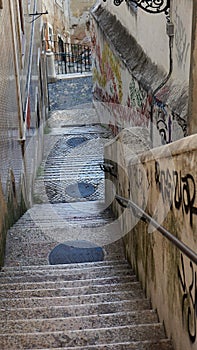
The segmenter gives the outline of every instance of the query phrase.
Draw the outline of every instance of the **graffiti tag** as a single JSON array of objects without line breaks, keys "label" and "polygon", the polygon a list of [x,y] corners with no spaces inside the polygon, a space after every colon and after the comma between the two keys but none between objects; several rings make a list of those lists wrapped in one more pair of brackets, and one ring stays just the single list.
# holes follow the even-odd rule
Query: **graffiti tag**
[{"label": "graffiti tag", "polygon": [[193,216],[197,214],[197,208],[194,204],[196,199],[196,184],[194,179],[191,174],[182,175],[181,171],[177,172],[176,170],[170,171],[169,169],[163,170],[160,169],[160,164],[156,160],[155,165],[155,180],[158,188],[161,194],[162,194],[163,202],[167,202],[171,209],[174,207],[178,210],[182,209],[183,214],[189,215],[190,225],[193,226]]},{"label": "graffiti tag", "polygon": [[196,324],[197,308],[197,274],[191,261],[190,260],[191,278],[189,285],[187,285],[186,280],[185,272],[185,268],[182,253],[181,256],[181,265],[180,269],[178,266],[178,276],[181,286],[183,295],[182,296],[182,320],[184,325],[186,323],[189,336],[190,339],[192,343],[194,343],[196,339],[196,328],[197,322]]}]

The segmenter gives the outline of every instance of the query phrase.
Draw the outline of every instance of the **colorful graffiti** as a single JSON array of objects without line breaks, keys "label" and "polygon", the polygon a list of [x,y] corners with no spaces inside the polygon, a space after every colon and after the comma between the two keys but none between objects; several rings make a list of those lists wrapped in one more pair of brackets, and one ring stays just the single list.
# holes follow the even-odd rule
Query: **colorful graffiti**
[{"label": "colorful graffiti", "polygon": [[[151,103],[151,96],[143,89],[142,88],[138,82],[132,76],[132,78],[129,85],[129,94],[127,100],[127,105],[131,110],[135,112],[135,114],[137,113],[140,122],[140,126],[144,125],[144,126],[148,127],[150,118],[150,113],[151,107],[150,109]],[[138,126],[138,123],[134,125]]]},{"label": "colorful graffiti", "polygon": [[92,40],[94,48],[94,56],[95,56],[93,72],[94,89],[93,93],[96,100],[104,103],[111,117],[111,123],[116,131],[126,127],[143,127],[150,128],[150,136],[152,139],[153,147],[168,144],[187,135],[187,122],[185,117],[181,117],[176,113],[166,104],[162,102],[164,96],[169,95],[169,87],[164,86],[155,99],[151,94],[151,86],[150,92],[129,72],[124,64],[113,52],[111,48],[106,41],[97,30],[93,24],[92,35]]},{"label": "colorful graffiti", "polygon": [[107,44],[105,43],[101,54],[101,49],[99,45],[96,46],[96,54],[98,58],[98,66],[93,67],[93,80],[97,82],[104,91],[103,92],[102,101],[112,103],[121,103],[123,95],[122,88],[122,82],[120,68],[120,64],[119,60],[115,57]]}]

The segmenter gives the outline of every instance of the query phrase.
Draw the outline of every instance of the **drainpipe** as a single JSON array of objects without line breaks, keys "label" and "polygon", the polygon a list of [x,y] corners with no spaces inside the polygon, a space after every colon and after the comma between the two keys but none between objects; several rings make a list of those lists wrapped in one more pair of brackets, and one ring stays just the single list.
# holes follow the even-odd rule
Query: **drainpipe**
[{"label": "drainpipe", "polygon": [[20,85],[20,74],[18,58],[17,42],[14,24],[14,16],[13,5],[11,0],[9,0],[9,4],[11,23],[11,28],[13,40],[14,54],[14,64],[15,70],[16,86],[17,94],[18,108],[18,112],[19,132],[19,139],[20,141],[23,140],[23,133],[24,135],[23,128],[23,114],[22,101],[22,97]]},{"label": "drainpipe", "polygon": [[[24,129],[24,133],[23,138],[25,141],[26,125],[26,119],[28,110],[29,100],[29,96],[31,77],[32,66],[33,52],[34,35],[35,25],[35,21],[33,20],[31,24],[32,25],[31,29],[30,44],[29,54],[28,61],[28,67],[26,84],[25,91],[25,97],[23,109],[23,113]],[[37,5],[37,0],[34,0],[33,9],[33,13],[36,13]]]},{"label": "drainpipe", "polygon": [[154,107],[154,103],[156,96],[156,95],[161,88],[168,82],[172,74],[173,68],[173,56],[172,58],[173,48],[174,30],[174,25],[171,21],[171,14],[168,19],[167,17],[166,32],[167,36],[168,34],[169,40],[169,70],[168,74],[158,87],[152,92],[151,93],[151,102],[150,121],[151,119],[150,132],[151,146],[153,149],[153,119]]}]

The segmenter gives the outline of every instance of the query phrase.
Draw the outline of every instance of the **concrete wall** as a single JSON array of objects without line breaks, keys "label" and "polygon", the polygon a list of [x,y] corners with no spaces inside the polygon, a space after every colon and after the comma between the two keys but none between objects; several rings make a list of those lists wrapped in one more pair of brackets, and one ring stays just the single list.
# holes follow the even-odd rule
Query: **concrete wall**
[{"label": "concrete wall", "polygon": [[27,15],[35,10],[34,1],[24,1],[20,11],[19,6],[19,2],[9,0],[3,2],[0,12],[0,36],[1,40],[0,63],[0,98],[1,102],[0,111],[0,157],[1,161],[0,166],[0,267],[3,263],[3,259],[6,235],[8,229],[32,203],[32,194],[36,170],[42,156],[43,129],[48,110],[47,107],[47,93],[45,65],[45,59],[40,50],[41,37],[39,20],[31,23],[32,18]]},{"label": "concrete wall", "polygon": [[[107,175],[108,179],[114,183],[118,195],[129,198],[142,208],[176,237],[194,251],[197,252],[197,197],[196,193],[197,179],[196,167],[197,147],[197,135],[190,136],[168,145],[147,151],[150,146],[149,140],[144,128],[132,128],[123,130],[113,141],[105,147],[105,160],[114,165],[114,170],[117,174],[117,178]],[[123,208],[114,199],[112,206],[120,221],[126,249],[126,255],[137,274],[147,295],[151,299],[153,307],[157,309],[160,321],[164,321],[168,337],[172,337],[175,349],[180,350],[194,350],[197,346],[197,325],[196,321],[197,293],[197,268],[195,264],[152,226],[140,220],[134,214],[132,210]],[[114,198],[111,192],[107,186],[106,193],[108,198]]]},{"label": "concrete wall", "polygon": [[169,39],[166,33],[166,18],[164,14],[156,15],[147,14],[140,9],[135,12],[128,8],[128,5],[124,2],[118,7],[114,6],[112,1],[98,2],[91,12],[93,17],[92,28],[92,40],[95,47],[93,76],[94,82],[94,96],[96,101],[101,103],[96,105],[101,116],[105,107],[111,123],[116,130],[129,126],[147,126],[152,140],[153,147],[172,142],[188,135],[189,131],[188,110],[188,104],[192,39],[191,35],[192,29],[193,1],[172,1],[171,19],[174,24],[175,32],[172,54],[173,60],[173,69],[169,80],[157,92],[153,98],[152,94],[165,79],[169,71]]},{"label": "concrete wall", "polygon": [[195,0],[194,3],[193,16],[192,37],[191,57],[190,76],[190,100],[188,113],[189,117],[189,133],[192,134],[197,133],[197,117],[196,119],[197,111],[197,98],[196,100],[197,92],[197,1]]},{"label": "concrete wall", "polygon": [[[168,56],[168,38],[166,34],[166,17],[164,13],[160,14],[150,14],[139,8],[135,11],[132,10],[125,1],[119,6],[114,6],[113,1],[108,0],[103,4],[101,0],[102,5],[117,18],[133,37],[135,37],[137,42],[143,49],[152,62],[159,66],[162,66],[165,71],[168,72],[169,65]],[[193,0],[185,1],[187,0],[173,0],[171,3],[171,20],[175,27],[175,35],[173,55],[174,66],[173,73],[173,78],[181,81],[184,83],[189,81],[190,60],[192,25],[193,4]]]}]

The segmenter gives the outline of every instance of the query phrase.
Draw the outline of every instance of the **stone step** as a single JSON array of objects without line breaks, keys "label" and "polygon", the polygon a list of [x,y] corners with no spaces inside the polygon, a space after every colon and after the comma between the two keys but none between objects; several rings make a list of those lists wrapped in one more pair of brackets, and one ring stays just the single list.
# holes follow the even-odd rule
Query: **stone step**
[{"label": "stone step", "polygon": [[8,273],[22,272],[26,272],[29,273],[31,269],[32,271],[34,270],[38,271],[39,270],[47,270],[45,271],[52,270],[62,270],[60,269],[67,270],[75,269],[73,270],[90,268],[92,267],[93,269],[98,268],[107,268],[105,267],[113,268],[125,266],[130,268],[130,266],[126,260],[120,260],[122,261],[114,260],[110,260],[106,261],[104,260],[102,261],[95,262],[75,263],[70,264],[64,265],[66,264],[49,265],[39,266],[41,265],[31,266],[16,266],[8,267],[6,266],[2,267],[1,272]]},{"label": "stone step", "polygon": [[[86,295],[73,295],[56,297],[42,297],[20,298],[15,298],[11,299],[7,298],[2,298],[0,301],[0,306],[2,309],[11,308],[22,308],[20,307],[26,308],[37,307],[54,306],[80,305],[88,303],[99,303],[129,300],[130,298],[134,298],[135,296],[133,292],[129,291],[123,291],[125,292],[120,292],[102,293]],[[140,295],[135,298],[141,298],[143,293],[139,292]]]},{"label": "stone step", "polygon": [[124,268],[113,268],[109,269],[95,268],[95,272],[93,268],[82,270],[84,269],[68,270],[61,269],[59,270],[47,270],[47,272],[44,270],[35,271],[31,271],[31,274],[27,272],[23,271],[19,272],[19,271],[14,274],[14,271],[10,276],[2,272],[0,276],[0,284],[3,283],[30,282],[53,281],[63,280],[64,281],[68,281],[84,279],[92,279],[104,277],[123,276],[132,276],[134,272],[128,268],[122,267]]},{"label": "stone step", "polygon": [[[153,341],[146,341],[126,342],[119,342],[115,344],[90,345],[84,346],[65,347],[57,348],[52,348],[55,350],[107,350],[173,350],[173,347],[171,341],[167,339],[161,339],[163,340]],[[39,350],[51,350],[51,348],[44,348],[46,349],[41,348],[43,349],[36,349]]]},{"label": "stone step", "polygon": [[[94,200],[88,201],[88,205],[86,199],[80,198],[79,202],[74,201],[60,203],[56,203],[50,204],[49,200],[45,203],[39,204],[35,204],[32,208],[28,210],[27,214],[21,217],[18,222],[11,227],[8,232],[14,235],[15,230],[22,230],[22,234],[25,228],[29,234],[31,229],[39,229],[41,223],[46,224],[48,223],[53,225],[53,220],[58,226],[58,220],[62,223],[67,221],[76,219],[80,218],[83,222],[87,216],[88,220],[92,219],[94,221],[100,222],[101,227],[103,221],[111,223],[114,219],[113,215],[108,208],[106,210],[104,205],[102,209],[102,207],[98,205],[94,206]],[[46,194],[42,194],[47,198]],[[92,208],[90,207],[92,202]],[[43,188],[39,191],[44,190]]]},{"label": "stone step", "polygon": [[30,320],[14,320],[0,321],[0,334],[11,333],[24,333],[24,329],[26,333],[43,332],[47,331],[53,332],[65,330],[84,330],[89,329],[104,328],[120,326],[155,323],[158,322],[157,315],[155,311],[151,310],[139,310],[141,311],[127,312],[119,312],[106,315],[100,315],[82,316],[62,318],[41,319],[37,320],[34,319]]},{"label": "stone step", "polygon": [[[35,266],[41,263],[43,265],[49,264],[48,260],[48,256],[52,249],[60,243],[52,241],[52,235],[50,231],[45,237],[46,232],[42,232],[40,229],[39,234],[37,231],[28,233],[26,237],[24,238],[24,242],[19,244],[21,239],[17,233],[17,237],[13,235],[11,237],[8,233],[8,237],[6,249],[6,257],[5,262],[6,266],[21,266],[26,265],[26,266],[30,265]],[[105,245],[103,246],[105,253],[104,260],[124,259],[124,249],[119,245],[110,247],[110,245]],[[42,241],[47,236],[51,241]],[[38,240],[35,244],[34,240]],[[50,230],[53,231],[53,229]]]},{"label": "stone step", "polygon": [[82,287],[74,287],[76,288],[70,287],[71,288],[64,287],[64,288],[56,286],[52,289],[45,289],[47,288],[39,289],[24,289],[26,285],[23,285],[23,289],[15,290],[17,289],[9,290],[0,290],[0,298],[8,299],[21,298],[31,298],[36,297],[40,298],[47,297],[53,297],[83,295],[87,295],[103,293],[125,292],[129,291],[134,298],[138,297],[143,296],[143,292],[141,286],[139,282],[135,282],[131,283],[114,284],[96,285],[94,286],[90,285]]},{"label": "stone step", "polygon": [[96,345],[109,344],[115,344],[119,342],[129,342],[136,341],[151,340],[155,341],[160,339],[165,338],[164,330],[161,324],[143,324],[145,325],[126,326],[95,329],[86,330],[70,331],[49,332],[37,333],[39,332],[31,333],[24,333],[2,334],[0,340],[0,347],[2,350],[15,349],[26,349],[47,348],[50,343],[50,348],[59,347],[67,347],[84,346],[88,344]]},{"label": "stone step", "polygon": [[135,275],[130,275],[132,276],[116,276],[99,278],[85,279],[74,280],[70,281],[66,281],[59,279],[55,281],[51,281],[31,282],[22,282],[14,283],[11,279],[10,283],[4,283],[3,284],[1,280],[0,286],[0,290],[10,291],[13,290],[13,291],[18,290],[39,290],[44,289],[67,288],[73,288],[87,287],[92,286],[89,288],[96,286],[112,285],[119,283],[125,283],[136,282],[137,280]]},{"label": "stone step", "polygon": [[[31,265],[33,268],[33,266],[37,266],[38,264],[42,266],[47,264],[48,262],[48,256],[43,257],[45,258],[33,257],[29,256],[25,257],[24,256],[20,259],[16,257],[15,258],[11,256],[12,257],[8,256],[6,258],[6,267],[10,267],[12,268],[24,266],[25,267]],[[109,253],[110,254],[106,253],[104,258],[105,260],[103,261],[107,261],[112,259],[115,260],[119,261],[123,258],[123,254],[121,253],[117,253],[113,254]],[[52,266],[51,264],[50,266]]]},{"label": "stone step", "polygon": [[39,307],[35,306],[28,308],[29,307],[13,308],[9,307],[1,308],[0,319],[2,321],[8,320],[29,319],[38,319],[55,318],[59,318],[95,315],[108,314],[119,312],[127,312],[145,310],[150,310],[151,308],[150,301],[146,299],[135,299],[131,300],[127,300],[108,302],[102,302],[82,304],[73,305],[49,306]]}]

